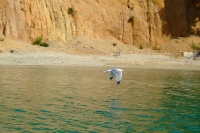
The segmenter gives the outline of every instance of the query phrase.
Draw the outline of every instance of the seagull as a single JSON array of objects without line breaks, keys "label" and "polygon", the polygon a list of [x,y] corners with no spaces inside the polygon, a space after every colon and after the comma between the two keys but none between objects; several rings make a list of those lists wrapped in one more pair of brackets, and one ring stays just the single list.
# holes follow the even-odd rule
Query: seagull
[{"label": "seagull", "polygon": [[119,85],[122,78],[122,71],[124,70],[116,68],[114,69],[110,69],[103,72],[110,72],[110,79],[111,81],[116,74],[116,79],[117,85]]}]

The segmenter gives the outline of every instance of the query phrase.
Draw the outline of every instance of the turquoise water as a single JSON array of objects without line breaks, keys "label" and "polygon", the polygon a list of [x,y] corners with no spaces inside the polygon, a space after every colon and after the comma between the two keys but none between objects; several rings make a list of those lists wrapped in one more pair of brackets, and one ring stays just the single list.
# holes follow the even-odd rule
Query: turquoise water
[{"label": "turquoise water", "polygon": [[200,132],[200,71],[171,70],[153,69],[124,68],[123,78],[120,86],[117,86],[115,80],[109,82],[109,74],[103,72],[108,67],[75,67],[53,66],[0,66],[0,132],[28,133],[37,132],[68,133],[80,133],[84,132],[95,133],[105,132],[110,133],[130,133],[134,132],[143,133],[181,133]]}]

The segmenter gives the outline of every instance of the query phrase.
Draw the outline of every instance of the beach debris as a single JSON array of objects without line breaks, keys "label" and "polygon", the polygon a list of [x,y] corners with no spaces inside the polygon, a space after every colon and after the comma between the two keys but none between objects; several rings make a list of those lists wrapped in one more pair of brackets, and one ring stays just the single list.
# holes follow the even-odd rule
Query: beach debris
[{"label": "beach debris", "polygon": [[198,52],[185,52],[183,53],[184,57],[185,57],[189,59],[193,59],[198,56]]},{"label": "beach debris", "polygon": [[120,56],[121,51],[118,51],[117,53],[112,56],[118,57],[116,56]]}]

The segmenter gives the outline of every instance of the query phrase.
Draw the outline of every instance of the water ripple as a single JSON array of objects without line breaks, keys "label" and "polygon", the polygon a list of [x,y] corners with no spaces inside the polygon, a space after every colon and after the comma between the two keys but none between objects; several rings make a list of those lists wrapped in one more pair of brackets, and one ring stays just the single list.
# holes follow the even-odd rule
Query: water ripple
[{"label": "water ripple", "polygon": [[200,116],[200,97],[199,88],[200,84],[199,79],[200,75],[199,71],[156,70],[144,69],[137,69],[125,68],[123,80],[121,85],[117,87],[115,81],[109,81],[107,74],[103,73],[104,67],[82,67],[26,66],[0,66],[0,115],[1,119],[0,124],[1,132],[27,132],[25,133],[40,132],[78,133],[87,132],[91,133],[108,132],[194,132],[200,132],[199,120]]}]

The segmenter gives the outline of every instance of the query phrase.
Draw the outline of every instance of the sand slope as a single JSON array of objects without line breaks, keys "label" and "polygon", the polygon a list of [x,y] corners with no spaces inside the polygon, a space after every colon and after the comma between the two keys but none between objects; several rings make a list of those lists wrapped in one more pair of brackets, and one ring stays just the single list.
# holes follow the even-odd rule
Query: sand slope
[{"label": "sand slope", "polygon": [[[99,66],[122,67],[120,66],[133,67],[137,66],[140,67],[152,67],[156,68],[157,67],[164,68],[195,69],[200,70],[200,61],[199,57],[193,60],[187,59],[180,54],[178,56],[169,52],[164,52],[165,49],[157,51],[150,49],[152,48],[144,47],[144,49],[140,49],[134,46],[126,45],[115,40],[100,40],[87,38],[83,37],[79,37],[74,40],[70,43],[64,44],[57,42],[51,42],[49,47],[43,47],[31,44],[27,42],[15,41],[7,39],[0,41],[0,65],[59,65],[82,66]],[[120,56],[113,56],[117,51],[121,52]],[[117,46],[113,46],[111,42],[117,42]],[[177,46],[182,44],[177,44],[171,43],[172,46]],[[173,48],[175,49],[170,49],[175,51],[177,49]],[[184,51],[184,47],[180,50]]]}]

